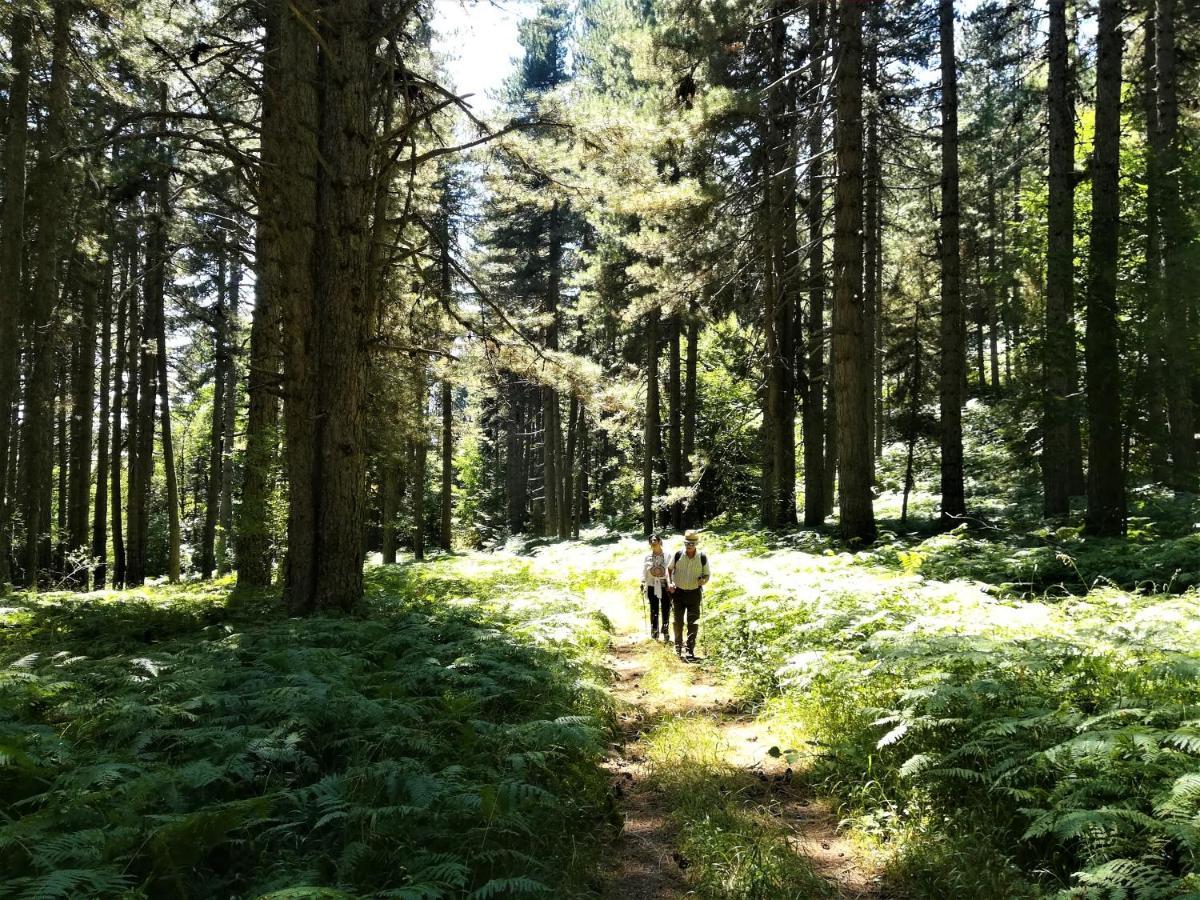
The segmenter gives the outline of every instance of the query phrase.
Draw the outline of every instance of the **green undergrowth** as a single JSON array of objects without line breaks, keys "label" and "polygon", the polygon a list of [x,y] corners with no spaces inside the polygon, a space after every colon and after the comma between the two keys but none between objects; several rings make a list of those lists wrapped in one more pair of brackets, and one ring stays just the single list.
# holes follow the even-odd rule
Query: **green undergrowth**
[{"label": "green undergrowth", "polygon": [[742,553],[734,540],[715,540],[713,587],[707,592],[701,633],[706,652],[738,681],[788,739],[782,749],[820,792],[840,799],[847,822],[884,852],[895,890],[913,896],[946,898],[1047,896],[1167,898],[1200,893],[1200,594],[1142,594],[1108,587],[1063,598],[1023,600],[972,582],[926,580],[914,565],[881,568],[874,554],[812,554],[794,550]]},{"label": "green undergrowth", "polygon": [[0,613],[0,897],[556,897],[587,894],[599,830],[611,816],[606,780],[599,766],[610,710],[599,660],[610,631],[603,616],[586,613],[563,575],[558,590],[546,591],[547,575],[516,558],[456,558],[369,571],[368,608],[361,617],[287,618],[272,596],[238,595],[227,583],[77,595],[17,596]]},{"label": "green undergrowth", "polygon": [[699,896],[723,900],[814,900],[832,895],[828,884],[815,873],[806,859],[789,845],[786,829],[763,809],[761,801],[762,785],[748,773],[725,761],[721,736],[711,718],[691,714],[670,717],[657,724],[645,738],[646,756],[654,785],[662,791],[679,835],[677,864],[687,867],[692,887]]}]

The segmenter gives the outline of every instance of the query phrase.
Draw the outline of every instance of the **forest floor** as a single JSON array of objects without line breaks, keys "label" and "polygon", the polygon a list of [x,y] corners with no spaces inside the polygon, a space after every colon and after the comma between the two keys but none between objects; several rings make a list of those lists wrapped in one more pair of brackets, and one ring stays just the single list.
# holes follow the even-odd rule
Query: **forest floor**
[{"label": "forest floor", "polygon": [[[615,629],[608,663],[612,672],[619,727],[606,764],[624,824],[606,867],[602,897],[613,900],[658,900],[693,895],[698,885],[705,896],[736,896],[765,873],[754,871],[764,840],[774,853],[794,856],[785,869],[797,869],[802,876],[788,887],[788,896],[854,898],[882,897],[879,872],[839,829],[835,811],[798,782],[771,733],[771,723],[758,717],[738,696],[734,686],[701,661],[689,663],[676,659],[671,644],[649,639],[645,613],[623,598],[603,606]],[[712,825],[732,836],[732,846],[710,847],[687,834]],[[699,849],[713,850],[713,857],[690,858]]]}]

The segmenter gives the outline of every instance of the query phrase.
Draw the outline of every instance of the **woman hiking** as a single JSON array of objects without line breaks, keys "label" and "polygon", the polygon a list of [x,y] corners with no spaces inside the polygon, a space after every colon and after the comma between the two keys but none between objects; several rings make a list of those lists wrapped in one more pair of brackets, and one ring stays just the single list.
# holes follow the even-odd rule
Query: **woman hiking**
[{"label": "woman hiking", "polygon": [[657,533],[649,536],[650,552],[644,557],[641,583],[642,589],[649,603],[650,615],[650,636],[652,640],[661,638],[665,643],[669,638],[669,613],[671,605],[669,575],[661,538]]}]

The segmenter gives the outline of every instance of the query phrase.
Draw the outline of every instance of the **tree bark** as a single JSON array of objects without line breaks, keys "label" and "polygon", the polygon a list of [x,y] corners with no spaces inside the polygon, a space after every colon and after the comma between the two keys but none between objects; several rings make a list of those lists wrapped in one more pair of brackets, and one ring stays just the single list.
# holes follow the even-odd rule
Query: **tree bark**
[{"label": "tree bark", "polygon": [[112,363],[112,343],[114,300],[114,255],[116,248],[113,217],[109,215],[106,220],[106,239],[105,256],[101,271],[101,311],[100,355],[101,365],[98,392],[99,399],[95,489],[92,521],[91,554],[95,561],[92,576],[94,591],[104,588],[108,577],[107,548],[108,487],[110,466]]},{"label": "tree bark", "polygon": [[505,464],[507,520],[509,534],[523,533],[526,524],[527,488],[524,460],[524,443],[521,432],[525,427],[524,411],[525,407],[524,394],[515,375],[509,374],[505,380],[507,413],[505,423]]},{"label": "tree bark", "polygon": [[27,333],[29,365],[21,437],[21,464],[20,489],[26,530],[23,563],[25,584],[37,589],[40,565],[51,562],[42,555],[43,543],[42,526],[48,522],[49,509],[46,505],[45,474],[51,464],[52,415],[55,351],[55,337],[51,325],[58,297],[57,270],[63,217],[58,206],[66,194],[66,175],[63,154],[67,130],[71,17],[70,3],[57,3],[54,9],[53,48],[43,136],[32,181],[30,212],[38,226],[31,254],[32,272]]},{"label": "tree bark", "polygon": [[1119,243],[1118,236],[1120,207],[1119,184],[1122,60],[1121,8],[1119,0],[1100,0],[1097,39],[1095,136],[1092,165],[1092,216],[1090,240],[1086,335],[1086,378],[1089,425],[1087,532],[1099,535],[1121,535],[1125,529],[1124,475],[1121,458],[1122,439],[1117,287]]},{"label": "tree bark", "polygon": [[940,245],[941,281],[941,363],[939,392],[941,425],[941,519],[944,524],[954,524],[965,512],[963,465],[962,413],[966,373],[965,358],[965,328],[962,299],[958,143],[958,100],[954,32],[954,0],[939,0],[939,25],[941,68],[941,238]]},{"label": "tree bark", "polygon": [[[161,307],[156,311],[157,347],[157,372],[161,437],[166,486],[166,500],[168,511],[168,579],[173,584],[179,582],[181,565],[181,534],[179,492],[172,434],[164,311]],[[165,183],[160,190],[161,214],[165,219],[167,212],[167,191]],[[169,265],[169,257],[163,255],[163,267]]]},{"label": "tree bark", "polygon": [[[698,346],[701,310],[693,297],[689,304],[689,314],[687,320],[687,343],[685,367],[686,383],[683,404],[682,443],[682,460],[685,467],[684,477],[689,483],[696,468],[695,450],[698,404]],[[706,283],[703,290],[704,300],[704,313],[709,310],[711,303],[711,287]],[[697,498],[693,494],[692,506]],[[698,490],[698,484],[693,486],[693,490]]]},{"label": "tree bark", "polygon": [[869,367],[862,278],[863,250],[863,111],[862,4],[845,2],[838,6],[838,63],[836,67],[837,122],[834,134],[837,165],[833,286],[834,300],[833,344],[834,386],[837,401],[838,475],[841,534],[847,540],[869,543],[877,536],[873,510],[871,445],[869,441],[872,379]]},{"label": "tree bark", "polygon": [[1068,515],[1071,483],[1071,396],[1075,387],[1073,305],[1074,257],[1074,112],[1071,94],[1066,21],[1066,0],[1049,0],[1049,70],[1048,93],[1049,125],[1049,183],[1048,188],[1045,323],[1043,370],[1045,388],[1042,437],[1043,511],[1048,518]]},{"label": "tree bark", "polygon": [[1195,438],[1195,414],[1192,394],[1194,370],[1193,329],[1188,317],[1196,298],[1193,280],[1188,271],[1188,255],[1191,251],[1187,209],[1180,200],[1182,187],[1180,174],[1183,158],[1178,126],[1176,26],[1176,0],[1157,0],[1155,8],[1155,29],[1157,116],[1156,140],[1151,151],[1156,160],[1156,173],[1161,176],[1160,209],[1164,283],[1170,286],[1172,300],[1165,303],[1165,355],[1167,362],[1167,407],[1171,447],[1171,487],[1183,491],[1196,491],[1197,457]]},{"label": "tree bark", "polygon": [[[266,242],[269,303],[278,303],[283,329],[285,461],[288,490],[287,548],[284,591],[292,613],[309,613],[319,608],[320,532],[317,482],[324,477],[318,437],[320,360],[320,323],[316,281],[314,248],[320,215],[317,184],[319,111],[318,80],[327,73],[318,71],[317,42],[307,28],[314,7],[309,3],[294,5],[284,0],[275,0],[278,32],[277,66],[266,69],[264,87],[276,110],[269,123],[264,118],[263,161],[274,168],[276,181],[270,187],[281,192],[274,201],[262,207],[262,240]],[[339,257],[323,257],[322,267],[328,270]],[[352,355],[345,364],[353,368],[356,359]]]},{"label": "tree bark", "polygon": [[417,429],[412,439],[412,456],[413,460],[411,484],[412,488],[411,511],[413,522],[412,540],[414,559],[422,561],[425,557],[425,536],[426,532],[425,513],[425,497],[428,474],[427,465],[428,436],[426,418],[427,394],[426,381],[423,361],[419,361],[414,387]]},{"label": "tree bark", "polygon": [[826,387],[824,345],[825,293],[824,252],[824,180],[822,160],[824,111],[820,107],[819,90],[824,81],[826,5],[823,1],[809,4],[808,27],[812,56],[809,88],[818,107],[810,114],[807,135],[809,161],[807,177],[808,202],[806,211],[808,231],[808,311],[806,341],[806,376],[802,402],[802,418],[804,451],[804,525],[813,529],[823,524],[827,510],[825,461],[825,419],[823,399]]},{"label": "tree bark", "polygon": [[877,351],[881,301],[879,273],[881,261],[882,177],[882,156],[880,148],[879,106],[881,102],[879,86],[879,40],[878,4],[871,4],[867,16],[867,40],[864,47],[865,57],[865,74],[870,100],[866,113],[865,139],[864,218],[864,282],[867,343],[872,384],[871,393],[870,442],[872,449],[872,478],[874,482],[874,461],[877,443],[877,414],[880,403],[879,393],[876,389],[877,376],[880,366],[880,355]]},{"label": "tree bark", "polygon": [[120,284],[116,318],[116,354],[113,377],[111,469],[111,517],[113,552],[113,566],[112,583],[114,587],[124,586],[126,577],[126,558],[122,511],[123,506],[122,489],[122,415],[125,396],[124,381],[128,352],[126,333],[131,291],[132,268],[128,250],[122,243],[120,251],[122,255]]},{"label": "tree bark", "polygon": [[123,586],[142,583],[133,581],[134,566],[143,569],[140,554],[135,562],[142,499],[140,487],[140,454],[141,440],[140,399],[142,359],[142,316],[138,285],[143,276],[140,248],[140,236],[135,229],[129,252],[133,261],[129,294],[126,359],[128,371],[126,398],[126,412],[127,450],[125,492],[125,566],[121,582]]},{"label": "tree bark", "polygon": [[204,579],[211,578],[216,566],[216,535],[220,510],[219,506],[222,487],[222,464],[225,415],[224,407],[226,378],[233,378],[228,369],[229,358],[226,339],[228,314],[226,297],[227,287],[226,267],[227,257],[223,232],[221,245],[218,251],[216,283],[217,299],[214,319],[213,340],[214,368],[209,447],[205,493],[205,517],[203,525],[201,544],[200,576]]},{"label": "tree bark", "polygon": [[1162,179],[1158,156],[1155,19],[1153,6],[1144,26],[1142,73],[1147,152],[1146,157],[1146,185],[1145,302],[1141,335],[1147,358],[1144,397],[1147,413],[1145,440],[1148,447],[1151,479],[1164,484],[1171,481],[1168,451],[1170,444],[1167,410],[1164,398],[1166,391],[1163,351],[1165,310],[1163,291],[1163,267],[1160,222],[1162,203]]},{"label": "tree bark", "polygon": [[442,456],[441,463],[441,518],[440,541],[441,547],[448,552],[452,550],[453,484],[453,387],[448,380],[443,380],[441,387],[441,410],[442,414],[441,445]]},{"label": "tree bark", "polygon": [[[669,423],[668,436],[668,461],[669,483],[672,488],[683,486],[682,408],[681,385],[681,324],[680,317],[676,315],[671,317],[670,330],[668,390]],[[672,526],[677,532],[683,529],[683,504],[677,500],[671,507],[671,518]]]},{"label": "tree bark", "polygon": [[656,307],[646,315],[645,340],[646,368],[646,404],[644,422],[643,493],[643,526],[646,536],[655,531],[654,503],[655,491],[655,464],[659,451],[659,402],[658,343],[659,311]]},{"label": "tree bark", "polygon": [[[291,222],[309,242],[315,217],[313,184],[303,177],[306,161],[314,160],[312,81],[315,74],[315,52],[296,36],[297,26],[284,0],[267,0],[263,5],[264,36],[260,157],[261,168],[258,212],[255,231],[255,299],[252,313],[247,383],[248,402],[242,486],[236,537],[237,584],[261,588],[271,583],[274,551],[270,512],[277,443],[282,360],[280,325],[286,298],[283,292],[283,277],[296,277],[300,289],[311,292],[310,274],[301,252],[293,251],[293,262],[303,267],[298,271],[284,271],[281,264],[283,229],[288,223],[286,204],[293,204],[300,218]],[[296,120],[307,129],[296,133],[299,141],[292,149],[300,161],[289,155],[289,122]]]},{"label": "tree bark", "polygon": [[242,272],[242,264],[239,231],[235,231],[230,260],[230,280],[226,296],[225,315],[222,323],[224,327],[224,348],[227,359],[225,367],[221,453],[220,487],[215,555],[218,574],[226,574],[233,569],[231,546],[233,539],[233,507],[234,443],[237,413],[237,355],[235,351]]},{"label": "tree bark", "polygon": [[14,409],[18,386],[19,345],[17,327],[22,306],[23,260],[25,229],[26,158],[28,141],[28,103],[29,99],[31,16],[23,4],[15,10],[10,29],[10,40],[12,73],[8,88],[8,122],[5,137],[3,161],[3,207],[0,213],[0,592],[13,580],[10,569],[11,525],[10,505],[14,499],[8,495],[8,476],[10,455],[15,456],[12,427]]},{"label": "tree bark", "polygon": [[381,466],[382,520],[382,563],[386,565],[395,565],[397,558],[397,543],[396,520],[399,509],[399,502],[402,492],[399,465],[389,454],[384,456]]},{"label": "tree bark", "polygon": [[[68,560],[86,552],[90,545],[89,532],[91,501],[93,436],[93,420],[95,401],[95,366],[97,327],[97,294],[100,288],[97,276],[88,271],[82,274],[80,289],[80,318],[76,328],[76,346],[71,383],[70,424],[69,533],[66,551]],[[70,583],[78,588],[87,588],[88,566],[71,573]],[[93,261],[86,261],[85,266],[90,267]]]}]

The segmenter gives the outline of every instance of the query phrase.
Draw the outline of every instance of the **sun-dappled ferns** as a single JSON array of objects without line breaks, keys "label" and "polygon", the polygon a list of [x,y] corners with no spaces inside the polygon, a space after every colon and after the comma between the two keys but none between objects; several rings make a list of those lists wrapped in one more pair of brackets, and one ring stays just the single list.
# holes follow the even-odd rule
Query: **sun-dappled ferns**
[{"label": "sun-dappled ferns", "polygon": [[[381,570],[368,580],[372,618],[288,620],[270,597],[228,599],[228,584],[79,600],[67,597],[20,601],[3,612],[7,642],[0,677],[0,855],[5,896],[324,896],[368,894],[427,898],[549,895],[576,889],[583,859],[569,840],[607,815],[605,784],[596,765],[606,707],[587,661],[606,639],[600,622],[566,603],[517,603],[532,582],[524,571],[437,571]],[[512,603],[487,598],[502,581]],[[482,599],[469,605],[450,601],[474,596]]]}]

